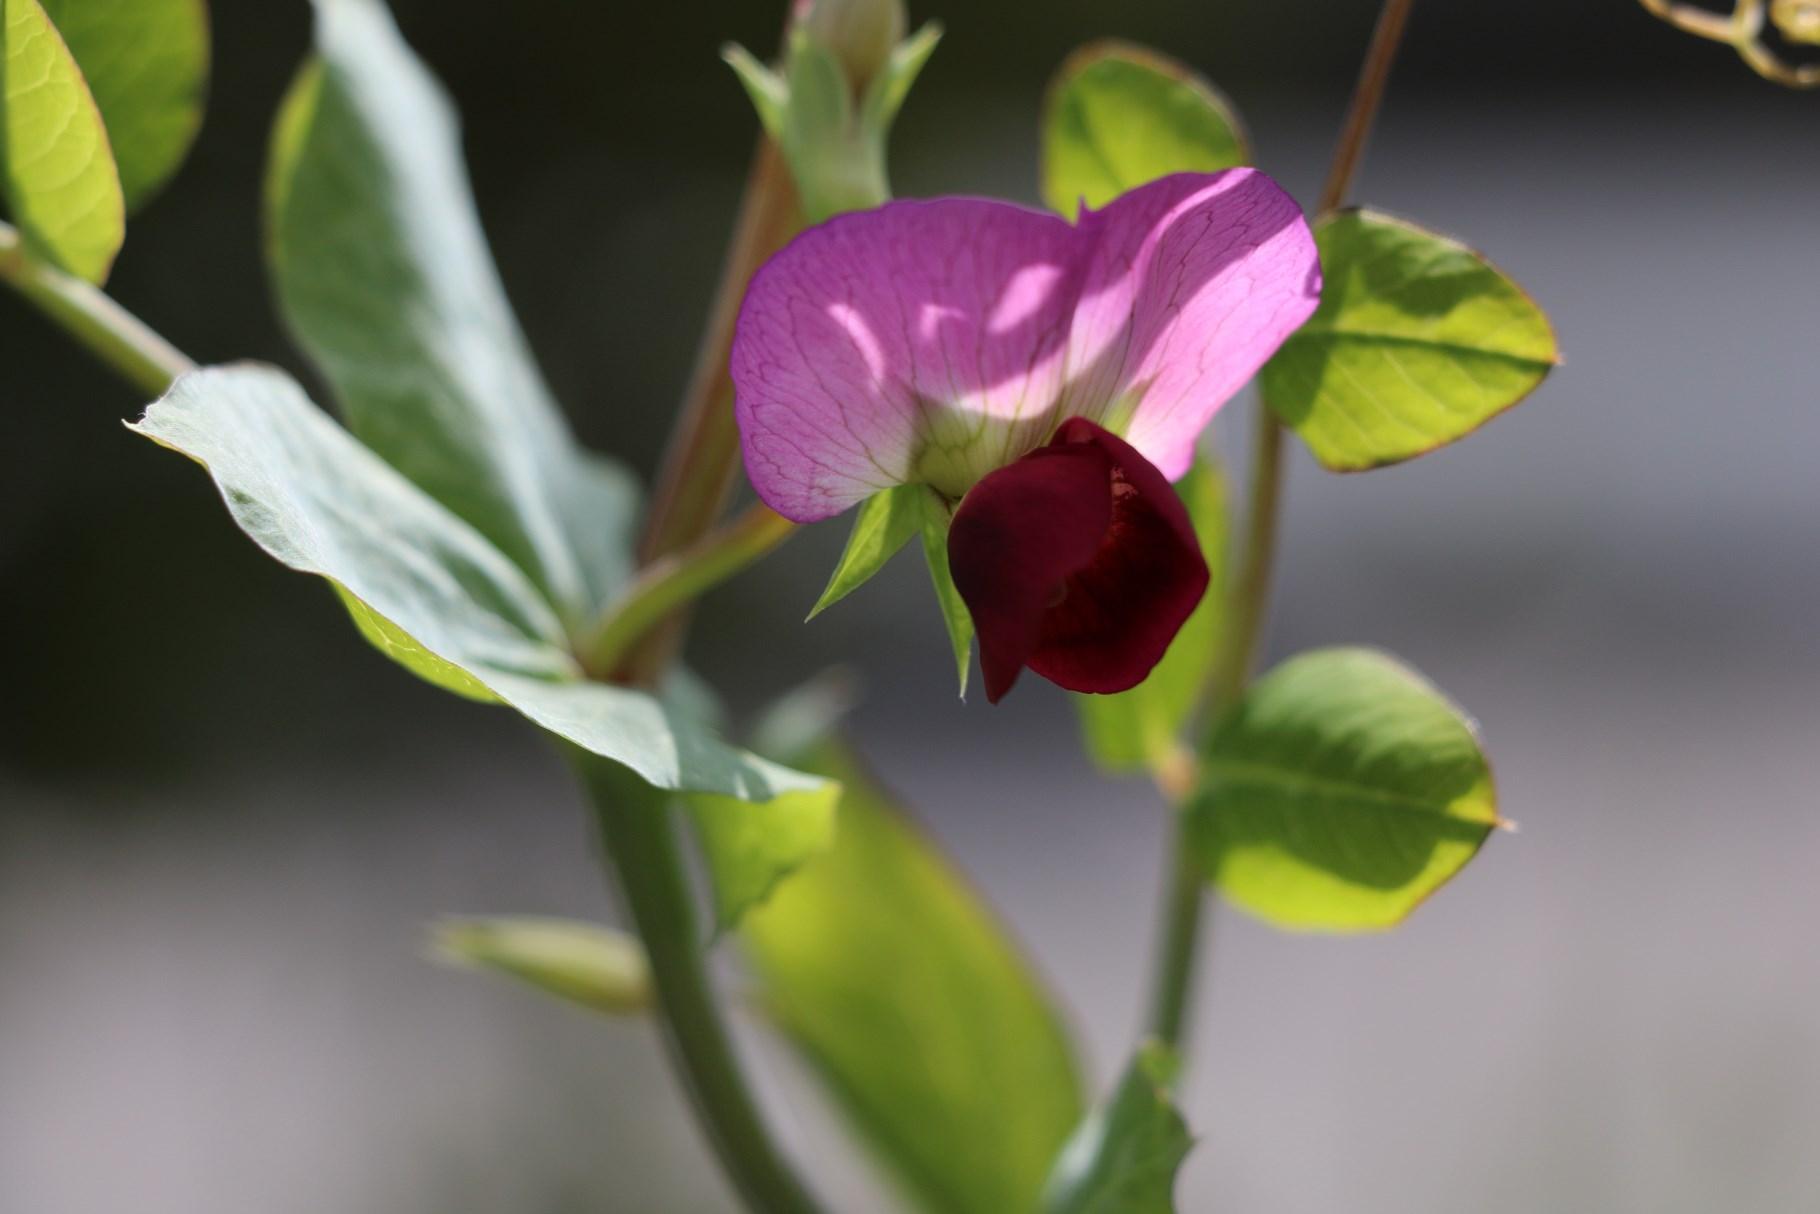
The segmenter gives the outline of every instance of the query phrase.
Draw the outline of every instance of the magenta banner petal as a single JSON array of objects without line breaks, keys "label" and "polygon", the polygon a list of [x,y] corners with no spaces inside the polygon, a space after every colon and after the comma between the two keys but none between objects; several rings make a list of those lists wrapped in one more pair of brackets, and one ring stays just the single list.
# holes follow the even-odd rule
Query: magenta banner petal
[{"label": "magenta banner petal", "polygon": [[1235,169],[1215,175],[1177,174],[1134,189],[1082,220],[1082,228],[1095,236],[1072,326],[1065,414],[1092,418],[1124,438],[1173,482],[1192,462],[1195,440],[1221,406],[1245,383],[1318,306],[1321,283],[1317,248],[1299,207],[1270,177],[1254,169]]}]

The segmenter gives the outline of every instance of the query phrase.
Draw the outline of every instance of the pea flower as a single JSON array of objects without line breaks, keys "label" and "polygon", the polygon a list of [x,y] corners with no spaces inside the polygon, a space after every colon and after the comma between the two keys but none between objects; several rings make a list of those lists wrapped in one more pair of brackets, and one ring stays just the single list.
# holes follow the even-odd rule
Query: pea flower
[{"label": "pea flower", "polygon": [[1169,483],[1189,470],[1198,436],[1217,411],[1316,308],[1321,282],[1315,245],[1297,204],[1262,172],[1237,168],[1219,174],[1177,174],[1134,189],[1074,222],[1000,201],[960,198],[897,202],[836,217],[801,234],[755,274],[738,318],[731,365],[745,466],[757,494],[778,513],[803,524],[831,517],[888,488],[923,483],[955,505],[947,546],[955,584],[974,619],[988,699],[999,701],[1025,666],[1071,690],[1114,693],[1142,682],[1203,594],[1209,577],[1185,509]]}]

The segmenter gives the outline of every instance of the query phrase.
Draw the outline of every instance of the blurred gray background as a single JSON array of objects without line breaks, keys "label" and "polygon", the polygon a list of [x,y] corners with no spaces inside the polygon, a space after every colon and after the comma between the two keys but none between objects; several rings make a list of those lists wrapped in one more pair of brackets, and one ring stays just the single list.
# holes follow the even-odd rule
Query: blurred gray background
[{"label": "blurred gray background", "polygon": [[[1240,1214],[1810,1213],[1820,1201],[1820,829],[1812,771],[1820,741],[1820,398],[1820,95],[1789,95],[1621,0],[1422,5],[1359,197],[1471,239],[1534,292],[1558,323],[1567,364],[1536,397],[1460,445],[1398,469],[1339,479],[1296,459],[1273,650],[1367,640],[1406,656],[1482,718],[1509,816],[1521,822],[1398,933],[1353,941],[1282,936],[1225,911],[1216,924],[1187,1113],[1200,1138],[1180,1186],[1184,1210]],[[0,298],[0,629],[0,1209],[10,1214],[563,1214],[731,1209],[642,1026],[606,1023],[420,960],[423,923],[444,911],[613,915],[578,798],[528,726],[417,684],[364,647],[323,588],[277,569],[233,531],[203,477],[119,428],[142,404],[11,298]],[[401,23],[464,105],[481,207],[533,344],[585,437],[649,470],[682,382],[752,138],[753,119],[714,49],[729,36],[769,52],[781,3],[606,4],[398,0]],[[911,560],[812,626],[800,625],[845,532],[829,525],[711,601],[692,652],[747,710],[823,664],[856,664],[871,693],[855,727],[881,768],[1001,908],[1063,994],[1102,1086],[1122,1061],[1140,1014],[1164,815],[1145,786],[1096,778],[1076,753],[1068,703],[1034,678],[999,708],[955,702],[938,622]],[[1034,197],[1036,117],[1042,80],[1073,45],[1109,33],[1155,43],[1214,75],[1250,118],[1263,164],[1303,198],[1315,191],[1374,6],[1364,0],[964,2],[916,5],[950,32],[900,124],[897,189]],[[207,127],[189,169],[133,228],[114,289],[196,358],[298,361],[278,333],[258,262],[257,192],[269,115],[308,39],[305,5],[219,2],[219,63]],[[787,1060],[767,1055],[783,1118],[846,1214],[883,1207]]]}]

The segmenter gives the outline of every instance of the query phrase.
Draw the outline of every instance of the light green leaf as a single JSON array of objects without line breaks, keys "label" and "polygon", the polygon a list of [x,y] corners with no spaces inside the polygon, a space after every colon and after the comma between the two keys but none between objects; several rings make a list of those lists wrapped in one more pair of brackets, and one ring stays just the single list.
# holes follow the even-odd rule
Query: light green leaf
[{"label": "light green leaf", "polygon": [[38,0],[0,0],[0,149],[0,191],[30,253],[95,284],[104,281],[124,238],[125,208],[119,176],[99,109],[74,58]]},{"label": "light green leaf", "polygon": [[1259,680],[1211,738],[1204,757],[1204,781],[1189,810],[1191,847],[1212,882],[1236,905],[1280,927],[1343,933],[1392,927],[1469,862],[1499,820],[1491,775],[1472,722],[1421,677],[1388,656],[1365,649],[1327,649],[1292,658]]},{"label": "light green leaf", "polygon": [[1189,508],[1210,573],[1209,591],[1174,639],[1164,658],[1141,685],[1120,694],[1075,696],[1088,752],[1096,763],[1113,772],[1159,770],[1173,761],[1182,731],[1197,706],[1219,649],[1228,541],[1228,487],[1222,470],[1209,458],[1203,455],[1176,488]]},{"label": "light green leaf", "polygon": [[913,485],[903,485],[874,494],[858,510],[846,547],[827,586],[807,618],[812,619],[871,579],[919,530],[922,524],[921,500],[923,488]]},{"label": "light green leaf", "polygon": [[544,589],[569,629],[580,632],[626,577],[628,556],[621,542],[633,497],[619,470],[580,451],[534,365],[491,260],[466,179],[454,111],[377,0],[317,0],[317,56],[304,68],[286,101],[274,138],[268,189],[269,250],[280,302],[293,331],[335,390],[351,430],[377,453],[486,536]]},{"label": "light green leaf", "polygon": [[953,515],[946,502],[932,489],[920,486],[918,495],[921,511],[921,531],[925,558],[956,661],[960,695],[964,699],[968,685],[974,627],[969,610],[953,581],[947,551],[947,538]]},{"label": "light green leaf", "polygon": [[709,794],[691,794],[684,797],[707,868],[715,904],[717,929],[724,931],[736,927],[749,910],[762,904],[785,878],[799,869],[804,862],[832,846],[835,829],[835,803],[814,790],[805,794],[784,794],[762,804]]},{"label": "light green leaf", "polygon": [[276,369],[242,366],[206,370],[183,377],[134,429],[207,467],[237,524],[269,554],[292,569],[325,577],[362,605],[368,633],[379,631],[386,651],[414,671],[446,686],[461,672],[483,690],[558,736],[626,767],[657,788],[714,793],[762,802],[789,793],[813,794],[833,802],[835,786],[728,747],[686,712],[632,689],[584,681],[566,650],[556,613],[528,578],[476,530],[415,486],[314,407],[295,383]]},{"label": "light green leaf", "polygon": [[1178,1062],[1167,1048],[1155,1042],[1144,1043],[1108,1104],[1094,1112],[1071,1137],[1058,1160],[1041,1205],[1042,1214],[1170,1214],[1174,1211],[1173,1190],[1178,1169],[1194,1142],[1184,1122],[1169,1099]]},{"label": "light green leaf", "polygon": [[742,931],[769,1015],[817,1071],[858,1132],[922,1209],[941,1214],[1004,1214],[1032,1209],[1054,1155],[1081,1113],[1080,1087],[1068,1042],[1043,989],[991,914],[850,753],[832,744],[806,766],[843,784],[834,849],[808,863],[746,919]]},{"label": "light green leaf", "polygon": [[640,942],[626,933],[593,924],[541,917],[497,917],[450,920],[435,926],[432,941],[435,956],[455,965],[504,974],[543,992],[599,1013],[619,1015],[646,1011],[653,999],[648,962]]},{"label": "light green leaf", "polygon": [[930,21],[893,49],[879,76],[871,82],[861,106],[864,122],[873,129],[885,133],[896,118],[912,87],[942,38],[943,30],[939,22]]},{"label": "light green leaf", "polygon": [[497,697],[474,677],[461,668],[424,649],[414,638],[350,593],[341,583],[331,581],[331,585],[364,639],[384,655],[431,684],[451,693],[479,702],[495,702]]},{"label": "light green leaf", "polygon": [[41,0],[82,70],[107,128],[128,210],[136,210],[176,171],[193,142],[202,121],[210,54],[208,19],[204,0]]},{"label": "light green leaf", "polygon": [[1478,253],[1459,243],[1398,219],[1363,210],[1324,216],[1314,227],[1325,279],[1321,303],[1313,317],[1283,345],[1261,374],[1264,398],[1284,424],[1297,432],[1322,464],[1335,471],[1356,471],[1405,460],[1459,439],[1527,396],[1559,361],[1555,337],[1546,315],[1518,286]]},{"label": "light green leaf", "polygon": [[1044,106],[1042,169],[1044,199],[1053,210],[1072,218],[1078,206],[1101,207],[1125,191],[1177,172],[1213,172],[1250,163],[1251,153],[1241,123],[1226,98],[1186,66],[1146,48],[1108,41],[1089,44],[1066,60],[1051,83]]},{"label": "light green leaf", "polygon": [[774,138],[782,137],[789,91],[784,79],[737,43],[728,43],[722,47],[721,58],[732,68],[751,100],[766,131]]}]

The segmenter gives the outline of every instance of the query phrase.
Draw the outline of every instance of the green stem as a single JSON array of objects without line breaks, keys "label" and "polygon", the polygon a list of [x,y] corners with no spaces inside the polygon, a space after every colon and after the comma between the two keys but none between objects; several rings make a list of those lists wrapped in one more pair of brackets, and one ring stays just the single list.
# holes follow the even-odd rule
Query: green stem
[{"label": "green stem", "polygon": [[15,228],[0,223],[0,278],[134,387],[154,397],[164,394],[176,378],[196,368],[193,362],[103,292],[88,283],[38,261],[28,254]]},{"label": "green stem", "polygon": [[[1206,719],[1215,724],[1241,697],[1256,664],[1269,605],[1278,541],[1284,474],[1283,428],[1265,403],[1260,401],[1255,422],[1246,531],[1242,562],[1229,591],[1227,626],[1206,699]],[[1168,1045],[1180,1048],[1190,1005],[1206,903],[1201,874],[1186,852],[1186,816],[1178,811],[1168,862],[1161,913],[1161,945],[1153,983],[1149,1023],[1151,1034]],[[1415,0],[1385,0],[1369,46],[1316,213],[1339,207],[1352,189]],[[1180,808],[1183,799],[1169,798]]]},{"label": "green stem", "polygon": [[677,835],[677,814],[670,795],[652,789],[620,766],[576,749],[570,755],[594,803],[605,849],[618,877],[618,889],[647,952],[667,1047],[701,1125],[734,1186],[753,1214],[819,1214],[819,1209],[769,1135],[742,1072],[733,1041],[718,1008],[706,966],[702,934]]},{"label": "green stem", "polygon": [[644,567],[622,597],[609,609],[582,648],[589,670],[604,679],[614,675],[642,640],[671,615],[713,587],[763,557],[795,533],[797,525],[757,503],[738,518],[684,550],[659,559]]}]

